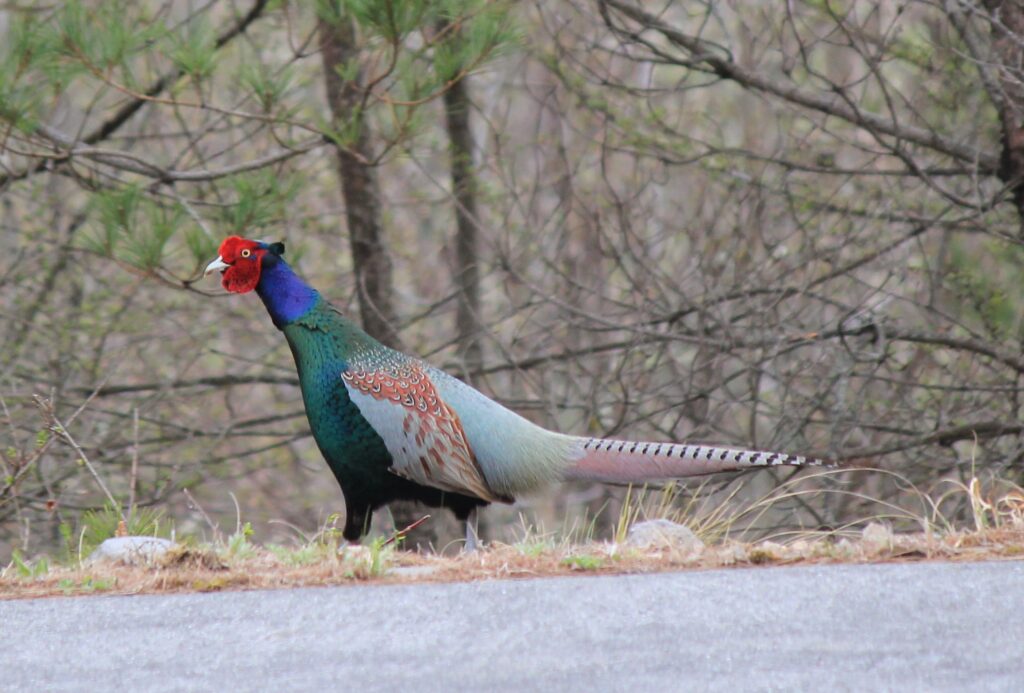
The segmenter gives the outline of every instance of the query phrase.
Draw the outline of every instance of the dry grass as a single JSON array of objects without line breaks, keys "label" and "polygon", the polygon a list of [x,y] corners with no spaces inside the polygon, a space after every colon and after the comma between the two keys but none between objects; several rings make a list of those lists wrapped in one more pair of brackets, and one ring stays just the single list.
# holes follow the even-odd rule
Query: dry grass
[{"label": "dry grass", "polygon": [[[1024,560],[1024,489],[1000,480],[984,486],[975,478],[967,484],[952,483],[942,494],[921,494],[919,515],[895,507],[885,515],[867,519],[858,527],[847,527],[828,532],[803,532],[752,542],[742,541],[746,521],[803,492],[797,487],[782,487],[742,508],[729,508],[728,501],[708,505],[699,495],[681,505],[673,490],[635,495],[623,508],[613,542],[591,542],[588,532],[574,528],[558,537],[523,524],[521,539],[512,544],[494,543],[475,553],[450,556],[419,554],[396,549],[392,542],[381,537],[364,546],[341,546],[333,524],[293,547],[262,547],[250,542],[251,529],[240,522],[235,534],[205,545],[179,545],[150,565],[126,565],[107,561],[90,563],[79,556],[65,565],[51,566],[44,557],[30,562],[17,557],[0,572],[0,599],[69,595],[166,593],[357,584],[385,584],[507,579],[590,574],[650,573],[677,570],[808,564],[932,561]],[[643,547],[630,545],[627,537],[630,524],[651,517],[665,517],[689,526],[704,543],[662,541]],[[941,505],[958,494],[971,512],[961,528],[938,512]],[[906,526],[908,521],[922,529],[915,532],[894,532],[893,526]]]},{"label": "dry grass", "polygon": [[800,538],[785,545],[770,541],[747,543],[729,540],[697,550],[680,549],[669,544],[641,549],[613,543],[593,543],[581,545],[527,544],[493,544],[478,552],[451,557],[417,554],[391,548],[361,547],[306,549],[290,552],[254,547],[243,557],[227,558],[213,549],[178,547],[152,566],[131,566],[108,562],[72,567],[53,567],[36,576],[8,568],[0,578],[0,598],[24,598],[67,595],[201,592],[240,589],[266,589],[370,583],[383,584],[507,579],[589,574],[632,574],[682,570],[777,565],[930,561],[1024,560],[1024,526],[932,534],[894,534],[882,525],[870,524],[859,539],[823,537]]}]

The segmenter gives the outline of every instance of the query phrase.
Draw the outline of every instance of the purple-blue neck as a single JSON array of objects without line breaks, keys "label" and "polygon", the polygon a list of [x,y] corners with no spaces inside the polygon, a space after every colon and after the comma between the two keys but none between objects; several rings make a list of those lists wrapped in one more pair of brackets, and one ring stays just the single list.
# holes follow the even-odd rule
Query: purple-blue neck
[{"label": "purple-blue neck", "polygon": [[319,301],[319,293],[300,279],[280,257],[267,253],[263,258],[260,279],[255,290],[264,303],[276,327],[281,328],[306,314]]}]

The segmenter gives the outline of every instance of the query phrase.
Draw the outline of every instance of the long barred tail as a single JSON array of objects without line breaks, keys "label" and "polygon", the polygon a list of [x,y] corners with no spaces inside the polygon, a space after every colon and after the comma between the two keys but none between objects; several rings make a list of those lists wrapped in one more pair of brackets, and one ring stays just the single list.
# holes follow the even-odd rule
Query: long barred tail
[{"label": "long barred tail", "polygon": [[652,482],[719,472],[774,466],[815,466],[832,467],[836,464],[821,459],[787,454],[695,444],[638,442],[580,437],[577,458],[565,473],[566,480],[585,480],[622,484]]}]

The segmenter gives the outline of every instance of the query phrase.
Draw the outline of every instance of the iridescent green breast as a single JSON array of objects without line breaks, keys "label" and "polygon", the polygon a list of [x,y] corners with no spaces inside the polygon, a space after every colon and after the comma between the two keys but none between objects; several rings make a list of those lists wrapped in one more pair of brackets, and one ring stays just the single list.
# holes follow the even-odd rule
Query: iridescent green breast
[{"label": "iridescent green breast", "polygon": [[348,498],[366,496],[373,502],[385,495],[396,479],[388,470],[392,460],[382,439],[361,414],[350,399],[340,374],[348,367],[348,360],[364,347],[368,338],[346,319],[328,306],[322,304],[283,329],[295,359],[306,412],[314,438]]}]

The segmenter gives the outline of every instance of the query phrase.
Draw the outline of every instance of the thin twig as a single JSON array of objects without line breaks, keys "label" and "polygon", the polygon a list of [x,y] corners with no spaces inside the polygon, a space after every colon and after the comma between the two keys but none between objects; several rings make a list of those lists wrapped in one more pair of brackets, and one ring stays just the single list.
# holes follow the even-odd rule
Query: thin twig
[{"label": "thin twig", "polygon": [[235,494],[231,491],[228,492],[234,504],[236,512],[236,527],[235,534],[242,534],[242,529],[241,512],[240,505]]},{"label": "thin twig", "polygon": [[132,459],[130,475],[129,494],[128,513],[129,517],[133,511],[135,503],[137,479],[138,475],[139,451],[139,418],[138,409],[136,406],[133,410],[133,440]]},{"label": "thin twig", "polygon": [[[33,395],[36,403],[50,420],[49,430],[64,439],[72,448],[89,471],[110,502],[112,507],[119,508],[119,504],[102,479],[88,458],[84,451],[58,417],[50,401],[38,395]],[[125,519],[124,514],[121,513],[122,519]]]},{"label": "thin twig", "polygon": [[425,515],[403,529],[394,533],[391,537],[382,544],[382,546],[387,546],[399,540],[404,539],[407,534],[430,518],[430,515]]},{"label": "thin twig", "polygon": [[222,536],[218,526],[206,512],[203,508],[189,491],[185,488],[181,490],[190,503],[200,514],[210,527],[216,538]]}]

